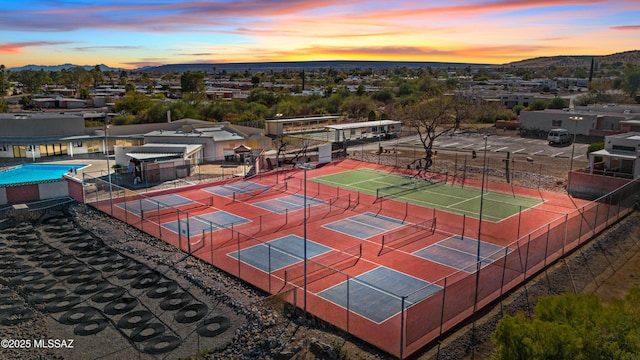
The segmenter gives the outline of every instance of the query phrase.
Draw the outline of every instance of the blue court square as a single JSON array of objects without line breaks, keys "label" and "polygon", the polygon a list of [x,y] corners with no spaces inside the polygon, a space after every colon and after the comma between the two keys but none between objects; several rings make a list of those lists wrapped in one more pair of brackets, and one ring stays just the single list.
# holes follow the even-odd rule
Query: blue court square
[{"label": "blue court square", "polygon": [[367,212],[343,219],[322,226],[325,228],[362,239],[366,239],[403,226],[405,223],[401,220],[372,213]]},{"label": "blue court square", "polygon": [[239,182],[204,188],[201,190],[214,194],[226,197],[233,197],[233,194],[246,193],[258,190],[265,190],[269,188],[269,186],[255,183],[248,181],[239,181]]},{"label": "blue court square", "polygon": [[[276,239],[241,250],[229,253],[228,255],[263,271],[267,273],[290,266],[304,260],[304,239],[295,235],[289,235],[284,237]],[[309,259],[328,252],[334,249],[307,239],[307,258]]]},{"label": "blue court square", "polygon": [[249,222],[251,220],[223,211],[217,211],[178,220],[162,224],[162,227],[181,235],[190,237],[199,235],[224,228],[229,228],[233,225],[237,225]]},{"label": "blue court square", "polygon": [[[293,194],[286,196],[277,198],[259,202],[253,204],[253,205],[275,213],[284,213],[287,211],[293,211],[304,208],[305,197],[303,195]],[[313,206],[325,203],[323,200],[307,197],[306,200],[307,206]]]},{"label": "blue court square", "polygon": [[139,214],[144,211],[151,211],[184,205],[194,203],[193,200],[174,194],[168,194],[164,195],[139,199],[116,204],[119,207],[135,214]]},{"label": "blue court square", "polygon": [[478,254],[478,246],[480,251],[479,258],[482,268],[503,257],[506,252],[510,252],[513,250],[504,247],[470,238],[455,235],[436,243],[416,251],[413,254],[419,257],[473,274],[477,270]]},{"label": "blue court square", "polygon": [[377,323],[381,323],[402,311],[402,297],[406,296],[403,307],[407,308],[416,303],[427,298],[443,288],[439,286],[428,282],[385,267],[379,267],[374,269],[318,293],[319,296],[340,306],[348,309]]}]

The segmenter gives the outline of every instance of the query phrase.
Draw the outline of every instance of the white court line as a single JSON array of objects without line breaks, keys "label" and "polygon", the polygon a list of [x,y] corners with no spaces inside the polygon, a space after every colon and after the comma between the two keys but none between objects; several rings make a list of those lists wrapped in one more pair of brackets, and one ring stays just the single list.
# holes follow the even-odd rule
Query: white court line
[{"label": "white court line", "polygon": [[502,150],[509,148],[505,146],[506,147],[504,147],[499,148],[491,151],[495,152],[498,152]]},{"label": "white court line", "polygon": [[454,146],[460,144],[457,142],[448,144],[444,145],[439,146],[443,148]]},{"label": "white court line", "polygon": [[526,150],[526,148],[522,148],[518,150],[512,152],[513,154],[518,153],[522,151]]},{"label": "white court line", "polygon": [[369,224],[368,223],[352,219],[353,218],[345,218],[344,220],[360,225],[364,227],[367,227],[379,230],[382,230],[382,232],[386,232],[394,229],[396,228],[388,229]]}]

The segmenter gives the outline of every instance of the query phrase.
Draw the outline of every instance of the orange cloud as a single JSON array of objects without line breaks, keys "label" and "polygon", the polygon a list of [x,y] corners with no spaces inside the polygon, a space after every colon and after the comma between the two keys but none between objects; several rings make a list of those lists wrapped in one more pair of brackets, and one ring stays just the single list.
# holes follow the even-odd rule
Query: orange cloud
[{"label": "orange cloud", "polygon": [[7,43],[0,43],[0,53],[7,54],[17,54],[22,53],[24,48],[31,47],[51,46],[67,44],[71,42],[55,42],[39,41],[37,42],[29,42]]}]

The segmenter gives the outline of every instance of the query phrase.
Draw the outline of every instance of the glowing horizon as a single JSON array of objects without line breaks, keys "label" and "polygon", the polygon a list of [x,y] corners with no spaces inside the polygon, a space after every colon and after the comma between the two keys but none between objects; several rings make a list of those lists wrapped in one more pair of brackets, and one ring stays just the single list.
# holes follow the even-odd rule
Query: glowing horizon
[{"label": "glowing horizon", "polygon": [[85,0],[26,0],[5,4],[0,16],[0,63],[10,68],[28,65],[57,65],[68,63],[83,65],[105,64],[111,67],[128,69],[177,63],[217,63],[342,60],[415,61],[501,64],[542,56],[571,55],[605,55],[639,49],[640,27],[640,2],[632,0],[452,0],[441,5],[430,1],[358,0],[350,2],[331,0],[310,1],[292,0],[184,0],[113,0],[104,5]]}]

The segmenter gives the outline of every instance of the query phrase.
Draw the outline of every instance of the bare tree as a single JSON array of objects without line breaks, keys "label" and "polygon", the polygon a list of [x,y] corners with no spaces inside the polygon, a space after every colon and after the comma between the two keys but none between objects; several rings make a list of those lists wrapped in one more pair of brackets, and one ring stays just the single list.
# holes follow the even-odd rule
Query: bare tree
[{"label": "bare tree", "polygon": [[433,144],[436,139],[443,135],[450,134],[459,129],[462,123],[468,122],[473,117],[474,109],[477,107],[475,102],[464,97],[458,94],[443,94],[428,98],[406,108],[403,115],[401,115],[404,125],[412,128],[418,135],[424,149],[425,156],[414,160],[409,164],[414,166],[420,171],[429,169],[433,162]]}]

